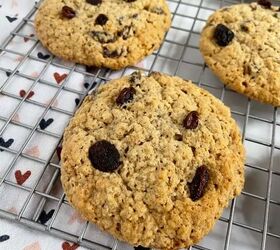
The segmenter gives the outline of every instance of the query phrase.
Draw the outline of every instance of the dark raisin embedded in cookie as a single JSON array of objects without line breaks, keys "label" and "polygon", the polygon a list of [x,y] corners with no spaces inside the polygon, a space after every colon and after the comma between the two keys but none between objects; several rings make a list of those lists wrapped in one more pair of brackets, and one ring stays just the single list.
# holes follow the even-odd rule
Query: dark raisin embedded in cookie
[{"label": "dark raisin embedded in cookie", "polygon": [[108,17],[107,16],[103,14],[99,14],[96,19],[95,22],[96,25],[101,25],[102,26],[106,24],[108,20]]},{"label": "dark raisin embedded in cookie", "polygon": [[234,36],[234,32],[229,29],[229,28],[222,24],[218,24],[215,29],[214,36],[215,39],[217,44],[220,46],[224,47],[226,46],[233,40]]},{"label": "dark raisin embedded in cookie", "polygon": [[209,172],[206,166],[202,166],[197,169],[194,177],[192,181],[193,182],[188,183],[188,185],[190,193],[190,198],[194,201],[198,200],[199,199],[204,195],[209,179]]},{"label": "dark raisin embedded in cookie", "polygon": [[71,19],[75,17],[76,16],[76,12],[71,7],[64,5],[66,6],[63,6],[61,13],[62,16],[66,18]]},{"label": "dark raisin embedded in cookie", "polygon": [[103,50],[103,56],[106,58],[118,58],[122,55],[122,51],[120,50],[116,50],[110,51],[108,48],[104,47]]},{"label": "dark raisin embedded in cookie", "polygon": [[270,9],[272,5],[271,1],[267,0],[259,0],[258,3],[260,5],[264,7],[265,8]]},{"label": "dark raisin embedded in cookie", "polygon": [[123,0],[126,2],[130,3],[131,2],[135,2],[137,0]]},{"label": "dark raisin embedded in cookie", "polygon": [[86,0],[86,2],[92,5],[97,5],[102,3],[102,0]]},{"label": "dark raisin embedded in cookie", "polygon": [[112,172],[118,168],[120,164],[120,155],[116,147],[111,143],[105,140],[101,140],[92,145],[89,149],[89,158],[94,168],[95,168],[103,172]]},{"label": "dark raisin embedded in cookie", "polygon": [[120,106],[133,100],[134,95],[136,94],[136,90],[132,87],[127,87],[129,88],[124,88],[120,93],[116,100],[116,103]]},{"label": "dark raisin embedded in cookie", "polygon": [[183,135],[179,134],[176,133],[174,136],[175,140],[179,141],[183,141]]},{"label": "dark raisin embedded in cookie", "polygon": [[191,111],[186,117],[183,122],[183,126],[187,129],[196,129],[198,127],[199,119],[199,115],[197,111]]},{"label": "dark raisin embedded in cookie", "polygon": [[138,246],[133,248],[135,249],[133,250],[150,250],[150,248],[142,247],[143,246]]}]

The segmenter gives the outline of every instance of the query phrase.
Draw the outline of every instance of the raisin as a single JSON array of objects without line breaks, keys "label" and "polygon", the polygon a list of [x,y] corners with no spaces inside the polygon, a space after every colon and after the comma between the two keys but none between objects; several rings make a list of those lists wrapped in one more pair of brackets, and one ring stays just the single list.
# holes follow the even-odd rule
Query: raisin
[{"label": "raisin", "polygon": [[267,0],[258,0],[258,4],[262,6],[267,9],[270,9],[272,5],[271,1]]},{"label": "raisin", "polygon": [[248,86],[248,84],[245,80],[244,82],[243,80],[242,85],[247,88]]},{"label": "raisin", "polygon": [[94,168],[95,168],[103,172],[112,172],[118,168],[120,164],[120,155],[118,151],[115,146],[111,143],[105,140],[101,140],[92,145],[89,149],[89,158]]},{"label": "raisin", "polygon": [[175,139],[175,140],[179,141],[183,141],[183,136],[181,134],[177,134],[177,132],[174,137]]},{"label": "raisin", "polygon": [[105,48],[107,47],[103,48],[103,54],[105,58],[119,58],[121,56],[122,52],[123,51],[119,51],[117,50],[111,51],[107,48]]},{"label": "raisin", "polygon": [[133,250],[150,250],[150,248],[142,247],[143,246],[138,246],[133,248],[135,249]]},{"label": "raisin", "polygon": [[86,0],[86,2],[93,5],[97,5],[102,3],[102,0]]},{"label": "raisin", "polygon": [[70,19],[74,18],[76,15],[75,11],[70,7],[68,6],[63,6],[61,13],[62,16],[67,18]]},{"label": "raisin", "polygon": [[134,95],[136,94],[136,90],[132,87],[128,87],[130,88],[124,88],[120,93],[116,100],[116,103],[120,106],[121,106],[126,103],[131,101],[132,100]]},{"label": "raisin", "polygon": [[224,47],[226,46],[233,40],[234,36],[234,34],[229,28],[222,24],[218,24],[216,27],[214,34],[214,39],[215,37],[216,43],[220,46]]},{"label": "raisin", "polygon": [[190,198],[193,200],[191,201],[195,201],[199,199],[204,195],[209,179],[209,172],[206,166],[200,166],[196,171],[195,175],[191,183],[188,183],[188,185],[190,193]]},{"label": "raisin", "polygon": [[199,120],[199,116],[197,111],[191,111],[186,117],[183,122],[184,127],[187,129],[196,129],[198,126]]},{"label": "raisin", "polygon": [[107,16],[103,14],[99,14],[96,19],[95,21],[95,25],[101,25],[102,26],[106,24],[108,20],[108,17]]},{"label": "raisin", "polygon": [[135,2],[137,0],[123,0],[126,2],[130,3],[131,2]]}]

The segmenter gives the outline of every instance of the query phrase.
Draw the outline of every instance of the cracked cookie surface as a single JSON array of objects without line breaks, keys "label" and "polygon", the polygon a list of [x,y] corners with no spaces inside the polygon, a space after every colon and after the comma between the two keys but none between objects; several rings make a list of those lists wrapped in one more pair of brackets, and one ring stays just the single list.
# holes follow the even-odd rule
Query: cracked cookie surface
[{"label": "cracked cookie surface", "polygon": [[[228,87],[253,99],[276,106],[280,106],[280,46],[279,42],[280,38],[280,16],[279,7],[265,6],[255,3],[249,4],[240,4],[227,7],[220,9],[210,16],[205,27],[202,32],[200,43],[200,49],[208,66],[220,79]],[[230,31],[234,33],[234,38],[225,46],[220,46],[215,38],[215,31],[220,24],[225,25]]]},{"label": "cracked cookie surface", "polygon": [[146,56],[151,54],[154,50],[158,49],[171,22],[169,9],[165,0],[137,0],[133,1],[117,0],[104,0],[100,1],[86,0],[45,0],[40,7],[35,19],[35,26],[37,35],[41,42],[46,47],[55,55],[68,60],[87,65],[117,69],[130,65],[134,65]]},{"label": "cracked cookie surface", "polygon": [[62,183],[69,202],[86,218],[114,236],[131,244],[160,249],[176,249],[189,246],[197,242],[209,232],[230,200],[241,192],[244,182],[244,150],[236,122],[232,119],[229,109],[220,101],[206,91],[183,79],[153,72],[150,76],[144,76],[138,73],[111,81],[100,88],[96,95],[87,97],[65,131],[62,155]]}]

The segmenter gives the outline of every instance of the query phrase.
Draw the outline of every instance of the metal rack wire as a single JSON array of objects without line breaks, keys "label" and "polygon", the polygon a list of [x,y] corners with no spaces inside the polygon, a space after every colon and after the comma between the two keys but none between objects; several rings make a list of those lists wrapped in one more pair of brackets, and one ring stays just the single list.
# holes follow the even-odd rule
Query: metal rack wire
[{"label": "metal rack wire", "polygon": [[[26,191],[28,194],[19,212],[15,213],[4,209],[0,209],[0,217],[13,220],[28,226],[71,241],[92,249],[123,249],[123,245],[116,240],[110,241],[110,244],[103,244],[87,236],[91,224],[86,221],[78,233],[71,233],[55,226],[55,222],[63,206],[69,206],[64,193],[55,196],[52,191],[59,180],[60,170],[59,161],[55,150],[59,145],[63,134],[40,129],[40,122],[48,112],[53,111],[72,117],[74,112],[52,105],[64,90],[77,95],[81,101],[88,93],[89,89],[97,90],[99,85],[109,80],[111,71],[104,69],[90,69],[86,71],[79,65],[65,65],[56,61],[54,55],[47,59],[40,59],[32,54],[39,42],[36,37],[20,33],[24,26],[32,24],[34,15],[40,4],[40,1],[27,15],[10,34],[0,47],[0,52],[21,56],[21,61],[14,69],[0,68],[0,72],[7,73],[7,79],[0,89],[1,95],[17,100],[17,104],[11,114],[7,117],[0,117],[0,122],[4,123],[0,130],[0,138],[11,124],[27,129],[29,133],[23,144],[16,150],[0,146],[0,150],[10,153],[13,157],[5,172],[0,178],[0,186],[6,185]],[[257,226],[254,220],[242,221],[238,215],[238,199],[233,200],[229,207],[219,221],[222,225],[222,237],[215,238],[215,230],[200,244],[189,249],[213,250],[218,249],[238,249],[235,245],[237,230],[244,230],[248,233],[256,235],[257,242],[251,249],[280,249],[280,230],[274,229],[271,225],[271,215],[280,211],[280,201],[274,191],[275,183],[274,178],[280,177],[279,156],[280,144],[277,135],[280,124],[277,109],[258,104],[238,95],[219,84],[213,84],[214,80],[206,66],[198,55],[198,47],[199,29],[205,22],[209,13],[222,6],[243,2],[244,1],[192,0],[169,0],[173,16],[172,26],[160,49],[148,58],[148,67],[130,67],[130,69],[138,69],[148,72],[155,70],[161,71],[191,79],[200,86],[210,91],[231,107],[233,116],[239,121],[241,128],[245,145],[250,143],[256,146],[261,146],[268,150],[268,158],[261,164],[256,163],[252,160],[246,162],[246,171],[253,171],[257,175],[266,175],[262,180],[262,191],[258,192],[257,183],[247,186],[241,195],[242,199],[261,203],[263,208],[262,212],[258,212],[261,221]],[[32,187],[21,186],[8,178],[19,157],[27,159],[43,165],[43,170]],[[35,133],[39,133],[49,137],[55,138],[57,142],[51,155],[43,159],[26,154],[25,149]],[[40,107],[44,110],[35,124],[29,125],[17,121],[13,118],[25,103]],[[39,84],[50,86],[56,89],[54,96],[47,105],[38,102],[27,98],[28,94]],[[30,88],[23,98],[9,92],[5,90],[15,76],[32,81]],[[68,71],[67,77],[61,85],[55,85],[42,77],[51,65]],[[8,48],[15,37],[20,37],[34,41],[33,45],[26,53]],[[19,69],[30,59],[44,65],[38,76],[32,76],[22,73]],[[66,84],[74,73],[82,74],[88,83],[87,89],[82,91],[71,88]],[[269,126],[270,140],[263,139],[248,132],[251,127],[250,123],[260,123],[264,126]],[[52,217],[46,225],[38,222],[40,216],[48,201],[54,202],[55,206]],[[48,184],[43,189],[39,189],[40,183],[48,168],[52,169]],[[39,197],[38,205],[31,210],[31,216],[26,216],[25,214],[34,196]],[[182,41],[173,37],[177,32],[187,39]],[[235,96],[235,102],[230,101],[229,96]],[[121,75],[125,74],[128,69],[123,69]],[[192,9],[192,13],[188,13],[187,9]],[[166,51],[166,47],[175,49]],[[178,25],[180,19],[182,25]]]}]

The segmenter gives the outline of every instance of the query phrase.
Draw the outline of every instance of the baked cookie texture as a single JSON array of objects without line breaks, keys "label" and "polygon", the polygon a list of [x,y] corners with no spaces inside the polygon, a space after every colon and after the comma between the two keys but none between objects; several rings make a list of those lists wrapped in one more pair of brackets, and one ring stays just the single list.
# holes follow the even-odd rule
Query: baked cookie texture
[{"label": "baked cookie texture", "polygon": [[[220,9],[210,16],[205,27],[202,32],[200,43],[200,49],[208,66],[218,77],[228,87],[253,99],[276,106],[280,106],[280,41],[280,16],[279,7],[270,6],[267,1],[262,1],[269,5],[265,6],[256,3],[246,4],[240,4]],[[220,46],[214,38],[215,30],[218,24],[222,24],[227,27],[234,33],[234,37],[230,43],[226,46]]]},{"label": "baked cookie texture", "polygon": [[165,33],[170,26],[171,20],[169,10],[165,0],[136,0],[132,1],[118,0],[45,0],[40,7],[35,19],[35,27],[37,35],[42,44],[50,50],[53,54],[67,60],[87,65],[116,69],[135,64],[146,56],[150,54],[159,47],[163,40]]},{"label": "baked cookie texture", "polygon": [[[229,109],[220,101],[206,91],[183,79],[159,73],[153,73],[146,77],[139,73],[134,74],[110,82],[100,88],[97,94],[87,97],[65,131],[62,154],[62,183],[69,202],[86,218],[114,236],[131,244],[160,249],[176,249],[189,246],[197,242],[209,232],[230,200],[241,193],[244,183],[244,149],[236,123],[231,117]],[[120,164],[117,170],[110,172],[98,171],[89,159],[89,148],[104,140],[114,144],[120,155]],[[122,105],[116,102],[124,92],[124,90],[132,87],[136,90],[129,102]],[[197,114],[198,120],[189,114]]]}]

